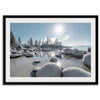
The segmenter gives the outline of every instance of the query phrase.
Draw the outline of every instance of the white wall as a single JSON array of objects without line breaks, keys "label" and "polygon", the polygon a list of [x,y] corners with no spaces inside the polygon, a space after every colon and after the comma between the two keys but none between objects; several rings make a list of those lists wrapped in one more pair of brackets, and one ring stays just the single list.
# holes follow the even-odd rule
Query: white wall
[{"label": "white wall", "polygon": [[61,0],[23,0],[1,0],[0,3],[0,47],[1,45],[0,52],[0,100],[38,100],[76,100],[88,100],[99,99],[100,97],[100,85],[96,86],[71,86],[67,85],[59,86],[31,86],[33,85],[27,86],[3,86],[2,83],[2,55],[2,33],[3,35],[2,28],[2,16],[5,15],[43,15],[51,15],[49,14],[56,15],[76,15],[74,14],[81,15],[90,15],[88,14],[92,15],[97,14],[95,15],[100,15],[100,5],[99,0]]}]

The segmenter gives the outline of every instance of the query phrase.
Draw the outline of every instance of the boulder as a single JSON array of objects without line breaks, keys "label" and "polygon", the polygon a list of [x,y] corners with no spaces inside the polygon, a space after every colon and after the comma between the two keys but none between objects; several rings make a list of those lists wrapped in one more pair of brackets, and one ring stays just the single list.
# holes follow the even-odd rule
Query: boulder
[{"label": "boulder", "polygon": [[15,50],[10,49],[12,50],[9,51],[13,54],[17,54],[17,51]]},{"label": "boulder", "polygon": [[79,51],[83,54],[86,54],[88,52],[84,50]]},{"label": "boulder", "polygon": [[19,54],[23,54],[24,52],[24,50],[20,50],[16,52]]},{"label": "boulder", "polygon": [[17,58],[22,56],[22,54],[10,54],[10,58]]},{"label": "boulder", "polygon": [[21,44],[17,44],[19,45],[15,48],[18,50],[23,50],[24,48]]},{"label": "boulder", "polygon": [[73,54],[73,50],[71,49],[65,49],[64,48],[63,53],[66,54],[72,55]]},{"label": "boulder", "polygon": [[28,51],[33,52],[33,49],[29,48],[28,47]]},{"label": "boulder", "polygon": [[74,51],[80,51],[78,49],[74,49]]},{"label": "boulder", "polygon": [[36,76],[37,77],[60,77],[61,75],[61,68],[54,64],[48,64],[44,66],[38,70],[37,69]]},{"label": "boulder", "polygon": [[54,56],[58,57],[56,58],[61,58],[61,54],[58,54]]},{"label": "boulder", "polygon": [[83,54],[78,50],[73,50],[73,54],[72,55],[77,58],[82,58],[83,56]]},{"label": "boulder", "polygon": [[56,58],[52,58],[51,57],[50,62],[56,62],[58,60]]},{"label": "boulder", "polygon": [[24,52],[24,50],[12,50],[11,48],[10,52],[13,54],[23,54]]},{"label": "boulder", "polygon": [[62,72],[62,77],[90,77],[91,76],[90,73],[82,69],[75,67],[68,67],[70,68],[65,68]]},{"label": "boulder", "polygon": [[30,53],[29,49],[27,48],[25,49],[24,50],[25,53]]},{"label": "boulder", "polygon": [[25,56],[28,57],[33,57],[33,54],[30,53],[26,53]]},{"label": "boulder", "polygon": [[91,53],[86,54],[84,55],[82,60],[84,65],[85,65],[89,68],[91,68]]},{"label": "boulder", "polygon": [[35,54],[38,54],[38,52],[35,52]]},{"label": "boulder", "polygon": [[89,47],[88,50],[88,52],[91,52],[91,47]]}]

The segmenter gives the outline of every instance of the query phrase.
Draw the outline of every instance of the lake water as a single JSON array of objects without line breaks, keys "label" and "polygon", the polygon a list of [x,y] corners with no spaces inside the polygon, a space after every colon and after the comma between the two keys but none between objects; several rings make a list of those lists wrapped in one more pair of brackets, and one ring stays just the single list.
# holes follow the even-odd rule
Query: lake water
[{"label": "lake water", "polygon": [[[45,65],[46,64],[51,63],[53,63],[49,61],[52,57],[56,57],[54,56],[60,52],[62,51],[57,50],[55,51],[41,52],[43,51],[38,52],[38,54],[34,54],[34,53],[33,51],[34,56],[29,58],[28,58],[24,56],[19,58],[11,59],[10,62],[10,76],[13,77],[31,77],[32,75],[31,76],[32,71],[37,69]],[[56,64],[60,67],[64,68],[71,67],[78,67],[90,72],[90,71],[84,64],[83,66],[82,59],[78,59],[74,57],[62,54],[61,57],[62,58],[57,58],[57,62],[54,62],[54,64]],[[40,63],[35,64],[34,61],[36,60],[40,60]]]},{"label": "lake water", "polygon": [[88,45],[82,45],[80,46],[72,46],[71,48],[73,49],[84,50],[88,51],[88,48],[92,46]]}]

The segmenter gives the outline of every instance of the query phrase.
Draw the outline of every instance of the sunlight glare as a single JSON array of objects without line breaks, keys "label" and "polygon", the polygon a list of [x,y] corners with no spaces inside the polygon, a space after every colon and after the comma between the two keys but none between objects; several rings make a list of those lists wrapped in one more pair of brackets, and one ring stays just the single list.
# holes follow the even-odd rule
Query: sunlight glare
[{"label": "sunlight glare", "polygon": [[61,66],[61,63],[59,62],[56,63],[58,64],[56,65]]},{"label": "sunlight glare", "polygon": [[58,24],[54,26],[54,31],[55,35],[62,35],[64,32],[64,26],[62,24]]}]

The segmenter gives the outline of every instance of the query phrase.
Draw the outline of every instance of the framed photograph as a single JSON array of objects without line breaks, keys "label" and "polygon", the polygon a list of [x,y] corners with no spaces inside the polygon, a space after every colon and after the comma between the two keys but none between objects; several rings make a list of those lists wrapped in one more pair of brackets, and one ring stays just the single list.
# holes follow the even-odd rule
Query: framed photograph
[{"label": "framed photograph", "polygon": [[73,15],[69,16],[65,15],[49,15],[41,16],[43,15],[38,16],[36,15],[32,16],[22,15],[24,16],[18,15],[4,15],[3,18],[3,84],[6,85],[38,85],[97,85],[98,83],[98,16],[96,15]]}]

